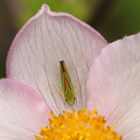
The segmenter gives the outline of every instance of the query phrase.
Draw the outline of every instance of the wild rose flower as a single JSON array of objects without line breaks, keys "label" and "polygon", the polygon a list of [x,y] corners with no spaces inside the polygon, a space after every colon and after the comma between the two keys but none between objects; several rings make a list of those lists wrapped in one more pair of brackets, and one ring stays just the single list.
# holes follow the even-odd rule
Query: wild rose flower
[{"label": "wild rose flower", "polygon": [[[139,91],[140,73],[140,68],[139,64],[140,56],[140,50],[139,46],[140,42],[140,34],[137,34],[112,43],[107,45],[106,40],[96,31],[84,23],[67,14],[51,12],[47,6],[43,5],[39,13],[30,20],[27,23],[20,31],[13,42],[8,55],[7,62],[7,79],[1,80],[0,83],[0,139],[9,140],[60,140],[93,140],[118,140],[122,139],[127,140],[139,140],[140,132],[140,95]],[[63,98],[55,87],[56,85],[59,90],[60,82],[59,61],[65,60],[74,86],[80,83],[80,86],[76,93],[76,98],[72,106],[64,102]]]}]

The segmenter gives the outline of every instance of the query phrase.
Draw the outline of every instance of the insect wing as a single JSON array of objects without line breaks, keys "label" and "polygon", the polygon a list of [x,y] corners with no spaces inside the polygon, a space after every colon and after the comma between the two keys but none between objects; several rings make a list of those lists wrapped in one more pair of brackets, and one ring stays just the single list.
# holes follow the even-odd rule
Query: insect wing
[{"label": "insect wing", "polygon": [[74,87],[70,78],[66,65],[64,61],[65,60],[58,62],[60,63],[60,67],[61,79],[62,88],[64,93],[64,96],[69,103],[71,102],[72,105],[73,103],[75,98],[75,94]]}]

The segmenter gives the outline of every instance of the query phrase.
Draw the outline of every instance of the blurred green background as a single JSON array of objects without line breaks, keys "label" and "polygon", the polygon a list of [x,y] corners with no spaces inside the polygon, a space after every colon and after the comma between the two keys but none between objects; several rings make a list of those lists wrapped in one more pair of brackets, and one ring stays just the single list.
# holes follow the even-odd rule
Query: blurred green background
[{"label": "blurred green background", "polygon": [[140,0],[0,0],[0,77],[4,77],[5,75],[5,64],[7,52],[14,37],[17,32],[26,21],[36,13],[43,3],[47,3],[51,8],[52,10],[57,11],[62,11],[70,13],[91,25],[93,27],[101,33],[108,41],[109,42],[111,42],[124,36],[136,33],[140,31]]}]

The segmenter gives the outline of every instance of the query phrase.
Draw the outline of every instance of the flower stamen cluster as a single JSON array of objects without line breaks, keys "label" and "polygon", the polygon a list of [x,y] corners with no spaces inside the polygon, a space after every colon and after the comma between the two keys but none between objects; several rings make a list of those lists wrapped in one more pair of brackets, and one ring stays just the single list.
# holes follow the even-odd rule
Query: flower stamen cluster
[{"label": "flower stamen cluster", "polygon": [[84,107],[83,109],[79,111],[75,111],[75,110],[70,113],[65,111],[61,114],[57,116],[54,115],[54,113],[51,113],[51,118],[50,118],[48,127],[43,127],[41,130],[41,131],[40,135],[36,136],[36,140],[122,140],[122,137],[116,134],[113,127],[106,127],[106,122],[103,116],[99,116],[95,108],[93,111],[87,113],[86,109]]}]

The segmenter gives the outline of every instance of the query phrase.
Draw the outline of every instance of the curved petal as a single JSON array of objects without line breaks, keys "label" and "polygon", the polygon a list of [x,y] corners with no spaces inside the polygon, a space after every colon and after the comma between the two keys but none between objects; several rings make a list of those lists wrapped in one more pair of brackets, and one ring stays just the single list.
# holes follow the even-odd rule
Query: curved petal
[{"label": "curved petal", "polygon": [[39,134],[40,130],[40,128],[46,126],[48,121],[50,111],[49,110],[49,109],[41,97],[31,88],[17,81],[13,80],[7,80],[0,80],[0,139],[3,140],[33,140],[35,139],[35,135]]},{"label": "curved petal", "polygon": [[117,131],[122,135],[124,140],[140,140],[140,33],[132,36],[119,40],[110,44],[103,49],[102,53],[99,57],[95,59],[90,71],[88,83],[89,98],[87,106],[89,110],[96,106],[100,113],[106,116],[109,124],[115,124]]},{"label": "curved petal", "polygon": [[85,97],[87,93],[85,86],[85,82],[87,77],[87,73],[90,65],[90,61],[100,53],[102,47],[107,44],[104,38],[92,28],[76,19],[68,14],[51,12],[47,6],[44,4],[38,14],[29,21],[21,30],[16,37],[9,52],[7,63],[7,76],[10,78],[15,78],[23,81],[33,86],[37,90],[39,91],[54,112],[58,113],[60,111],[71,108],[64,102],[64,100],[55,87],[61,90],[60,70],[59,65],[59,61],[65,60],[73,82],[75,86],[78,85],[79,81],[82,81],[79,89],[78,87],[77,97],[75,103],[73,107],[78,108],[85,104]]}]

